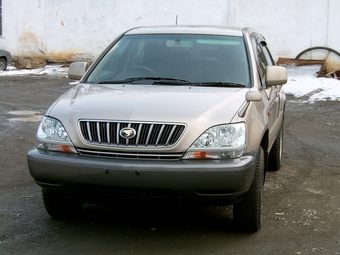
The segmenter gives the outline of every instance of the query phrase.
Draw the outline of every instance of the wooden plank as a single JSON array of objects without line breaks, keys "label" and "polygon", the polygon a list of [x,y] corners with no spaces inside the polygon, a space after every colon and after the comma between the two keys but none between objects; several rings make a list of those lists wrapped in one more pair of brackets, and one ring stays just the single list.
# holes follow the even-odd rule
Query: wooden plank
[{"label": "wooden plank", "polygon": [[285,66],[290,65],[300,66],[305,65],[323,65],[325,61],[326,60],[307,60],[299,59],[283,58],[279,58],[276,64],[279,65]]}]

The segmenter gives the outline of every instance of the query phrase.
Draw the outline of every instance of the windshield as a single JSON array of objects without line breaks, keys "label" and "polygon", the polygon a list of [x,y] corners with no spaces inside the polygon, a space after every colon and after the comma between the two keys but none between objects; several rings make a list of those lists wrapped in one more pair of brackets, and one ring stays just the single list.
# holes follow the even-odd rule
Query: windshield
[{"label": "windshield", "polygon": [[149,34],[147,35],[127,35],[122,37],[108,52],[101,60],[87,78],[87,83],[112,83],[116,84],[122,82],[127,83],[187,85],[223,86],[249,87],[249,72],[244,42],[242,37],[207,35],[160,34]]}]

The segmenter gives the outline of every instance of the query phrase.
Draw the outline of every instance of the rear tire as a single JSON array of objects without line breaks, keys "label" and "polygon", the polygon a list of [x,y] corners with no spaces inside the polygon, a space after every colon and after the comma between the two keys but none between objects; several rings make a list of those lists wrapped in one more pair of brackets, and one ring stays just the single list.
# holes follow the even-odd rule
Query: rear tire
[{"label": "rear tire", "polygon": [[238,203],[233,206],[233,212],[234,222],[244,230],[248,232],[255,232],[261,227],[262,223],[263,194],[264,172],[264,152],[261,146],[258,151],[255,174],[252,185],[248,191],[244,195],[242,202]]},{"label": "rear tire", "polygon": [[46,190],[42,189],[43,203],[44,201],[45,208],[49,215],[50,215],[55,218],[59,219],[68,218],[72,218],[78,215],[81,210],[82,206],[82,202],[75,199],[70,198],[67,194],[67,193],[58,192]]},{"label": "rear tire", "polygon": [[269,154],[268,163],[268,170],[271,171],[276,171],[280,169],[281,168],[281,164],[283,148],[283,123],[281,127],[281,128]]}]

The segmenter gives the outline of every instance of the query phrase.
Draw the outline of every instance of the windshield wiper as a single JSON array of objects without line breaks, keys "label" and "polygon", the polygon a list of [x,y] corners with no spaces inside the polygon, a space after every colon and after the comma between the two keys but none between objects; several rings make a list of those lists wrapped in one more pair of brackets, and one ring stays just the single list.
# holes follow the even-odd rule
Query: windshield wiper
[{"label": "windshield wiper", "polygon": [[139,77],[135,78],[130,78],[122,80],[110,80],[100,81],[95,84],[123,84],[130,83],[134,81],[140,80],[144,80],[146,79],[142,77]]},{"label": "windshield wiper", "polygon": [[240,88],[247,87],[243,84],[236,83],[230,82],[191,82],[186,80],[173,78],[159,77],[133,77],[135,78],[130,78],[122,80],[102,81],[97,82],[97,84],[126,84],[131,83],[138,81],[155,81],[150,84],[155,85],[160,84],[163,85],[184,85],[201,86],[222,87],[242,87]]},{"label": "windshield wiper", "polygon": [[99,84],[123,84],[132,83],[136,81],[149,81],[147,80],[156,81],[151,84],[178,85],[190,84],[192,83],[186,80],[172,78],[156,77],[133,77],[135,78],[130,78],[122,80],[110,81],[100,81],[96,83]]},{"label": "windshield wiper", "polygon": [[192,85],[197,86],[204,86],[221,87],[247,87],[243,84],[230,82],[193,82]]},{"label": "windshield wiper", "polygon": [[152,84],[156,84],[173,85],[187,85],[192,84],[191,82],[186,80],[173,78],[156,77],[154,77],[153,80],[157,81]]}]

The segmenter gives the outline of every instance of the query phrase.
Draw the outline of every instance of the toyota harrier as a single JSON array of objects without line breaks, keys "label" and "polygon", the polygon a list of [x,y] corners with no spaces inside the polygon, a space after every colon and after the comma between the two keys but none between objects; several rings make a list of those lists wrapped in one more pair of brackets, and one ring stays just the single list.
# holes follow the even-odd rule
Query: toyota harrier
[{"label": "toyota harrier", "polygon": [[50,106],[41,122],[36,135],[36,146],[28,152],[28,165],[30,173],[37,184],[41,186],[44,204],[48,213],[57,218],[78,214],[84,203],[109,202],[132,198],[168,201],[172,200],[214,205],[233,205],[233,218],[238,225],[248,231],[257,231],[262,224],[263,187],[266,171],[279,169],[281,165],[285,96],[282,86],[287,80],[286,69],[276,66],[263,36],[253,29],[204,26],[160,26],[135,28],[125,32],[110,44],[94,63],[78,62],[70,65],[69,78],[80,80],[78,84],[62,95]]}]

